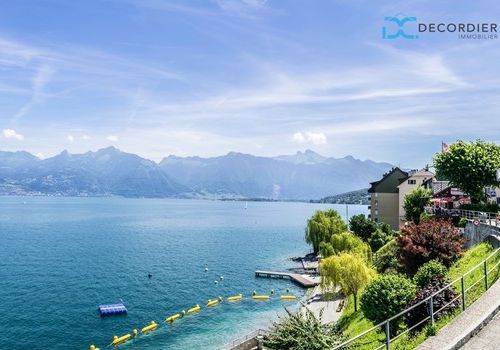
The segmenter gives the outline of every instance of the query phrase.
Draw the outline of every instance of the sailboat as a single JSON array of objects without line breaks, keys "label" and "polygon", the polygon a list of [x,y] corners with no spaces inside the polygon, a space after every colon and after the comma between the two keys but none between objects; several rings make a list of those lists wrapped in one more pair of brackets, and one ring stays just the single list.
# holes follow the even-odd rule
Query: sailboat
[{"label": "sailboat", "polygon": [[245,205],[245,210],[249,209],[248,208],[248,203],[246,200]]}]

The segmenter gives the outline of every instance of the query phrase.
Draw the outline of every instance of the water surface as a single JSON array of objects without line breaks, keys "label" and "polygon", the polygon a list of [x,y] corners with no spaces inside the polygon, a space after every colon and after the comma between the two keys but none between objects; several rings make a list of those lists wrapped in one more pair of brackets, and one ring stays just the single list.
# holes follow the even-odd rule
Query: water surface
[{"label": "water surface", "polygon": [[[160,323],[159,330],[119,348],[128,349],[206,349],[214,348],[266,324],[284,309],[280,301],[258,302],[247,300],[233,304],[225,303],[180,320],[169,326],[160,322],[170,315],[198,304],[204,306],[209,298],[242,293],[247,296],[255,290],[267,294],[272,288],[282,294],[288,287],[294,295],[302,296],[305,291],[287,280],[274,280],[254,277],[255,269],[271,269],[284,270],[297,265],[287,259],[309,251],[303,240],[305,221],[316,209],[337,208],[345,216],[345,206],[302,203],[264,202],[249,202],[246,211],[244,202],[149,199],[97,198],[11,197],[1,197],[0,202],[0,299],[1,349],[87,349],[92,343],[103,349],[111,342],[113,336],[129,333],[134,328],[141,328],[153,320]],[[100,318],[97,311],[98,304],[118,302],[122,300],[130,312],[124,316]],[[349,206],[349,214],[366,213],[366,206]]]}]

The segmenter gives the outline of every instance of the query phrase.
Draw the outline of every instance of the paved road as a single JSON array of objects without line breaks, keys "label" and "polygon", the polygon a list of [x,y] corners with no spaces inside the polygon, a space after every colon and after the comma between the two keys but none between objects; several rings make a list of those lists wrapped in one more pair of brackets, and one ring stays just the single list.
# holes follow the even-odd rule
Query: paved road
[{"label": "paved road", "polygon": [[499,337],[500,333],[500,311],[494,317],[480,332],[469,340],[464,346],[459,349],[463,350],[500,350],[500,341]]}]

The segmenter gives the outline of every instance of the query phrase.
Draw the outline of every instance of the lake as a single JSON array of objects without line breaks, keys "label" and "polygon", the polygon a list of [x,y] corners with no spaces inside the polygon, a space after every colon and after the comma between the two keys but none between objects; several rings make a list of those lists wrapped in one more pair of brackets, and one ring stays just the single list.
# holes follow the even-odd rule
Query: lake
[{"label": "lake", "polygon": [[[91,343],[103,349],[111,343],[113,336],[129,333],[135,328],[142,328],[153,320],[159,323],[159,329],[119,348],[128,349],[212,349],[260,327],[265,327],[283,311],[283,306],[296,307],[297,302],[282,302],[276,299],[257,303],[248,298],[233,304],[224,303],[209,309],[204,308],[208,299],[242,293],[247,297],[255,290],[267,294],[274,288],[278,294],[290,288],[290,293],[302,297],[306,291],[289,281],[254,277],[255,269],[284,270],[298,265],[287,259],[310,251],[303,238],[306,221],[317,209],[336,208],[344,217],[345,205],[314,204],[294,202],[248,202],[248,210],[244,202],[164,199],[19,197],[0,197],[0,299],[1,349],[88,349]],[[99,304],[122,302],[128,307],[128,315],[100,318],[97,308]],[[164,324],[165,317],[190,308],[197,304],[202,306],[201,312],[184,318],[171,325]],[[367,213],[367,206],[349,205],[349,215]]]}]

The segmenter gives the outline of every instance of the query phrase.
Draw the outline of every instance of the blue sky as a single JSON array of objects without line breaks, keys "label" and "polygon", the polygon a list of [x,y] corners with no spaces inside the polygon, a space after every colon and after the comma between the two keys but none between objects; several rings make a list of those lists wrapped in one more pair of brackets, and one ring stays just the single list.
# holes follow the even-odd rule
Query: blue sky
[{"label": "blue sky", "polygon": [[25,150],[47,157],[66,149],[75,154],[112,145],[157,161],[170,154],[212,156],[234,151],[268,156],[291,153],[308,148],[328,156],[341,157],[350,154],[358,158],[391,162],[406,167],[420,167],[429,162],[443,141],[480,138],[500,142],[500,40],[463,40],[450,33],[421,35],[417,40],[381,39],[384,17],[404,13],[425,22],[500,22],[500,3],[495,1],[372,1],[346,0],[313,1],[243,0],[169,1],[158,0],[86,1],[38,0],[4,2],[0,14],[0,150]]}]

